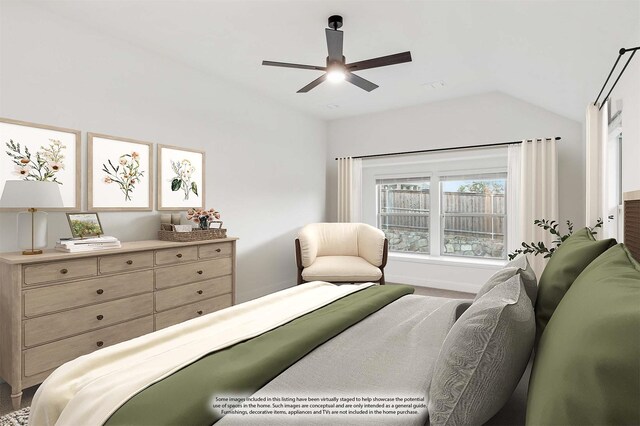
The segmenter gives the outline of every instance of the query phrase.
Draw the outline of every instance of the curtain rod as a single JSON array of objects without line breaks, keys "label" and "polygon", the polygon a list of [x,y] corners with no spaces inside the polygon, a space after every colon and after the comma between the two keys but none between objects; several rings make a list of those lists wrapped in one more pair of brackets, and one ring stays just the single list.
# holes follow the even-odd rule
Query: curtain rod
[{"label": "curtain rod", "polygon": [[[464,146],[445,148],[441,148],[421,150],[399,152],[379,154],[363,155],[350,157],[356,159],[361,159],[379,157],[395,156],[400,155],[416,154],[437,152],[454,150],[467,149],[482,148],[502,146],[522,143],[524,141],[520,140],[518,141],[502,142],[498,143]],[[540,139],[535,139],[536,141],[547,140],[551,140],[552,138]],[[557,141],[562,139],[560,137],[556,137],[552,139]],[[527,139],[527,141],[532,141],[533,139]],[[337,160],[341,158],[337,157],[334,159]]]},{"label": "curtain rod", "polygon": [[621,57],[627,52],[632,52],[631,56],[629,57],[621,71],[603,101],[599,108],[600,111],[605,103],[606,103],[619,80],[637,51],[640,50],[640,45],[639,47],[629,48],[630,49],[622,48],[618,51],[618,56],[597,97],[595,101],[594,100],[594,105],[597,105],[599,99],[611,77]]}]

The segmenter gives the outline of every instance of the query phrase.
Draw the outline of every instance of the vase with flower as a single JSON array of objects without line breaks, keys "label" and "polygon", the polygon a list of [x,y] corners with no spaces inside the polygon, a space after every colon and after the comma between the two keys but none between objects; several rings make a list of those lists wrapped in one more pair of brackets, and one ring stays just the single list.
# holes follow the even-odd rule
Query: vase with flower
[{"label": "vase with flower", "polygon": [[190,220],[198,225],[199,229],[205,230],[209,228],[210,223],[219,220],[221,216],[219,212],[212,208],[208,210],[192,208],[188,209],[186,215],[188,220]]}]

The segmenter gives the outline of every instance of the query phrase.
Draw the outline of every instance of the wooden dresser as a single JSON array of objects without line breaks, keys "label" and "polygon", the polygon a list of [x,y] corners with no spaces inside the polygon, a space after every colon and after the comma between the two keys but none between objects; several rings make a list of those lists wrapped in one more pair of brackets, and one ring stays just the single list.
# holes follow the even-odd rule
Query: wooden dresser
[{"label": "wooden dresser", "polygon": [[235,303],[235,269],[236,237],[214,240],[185,243],[178,243],[152,240],[124,243],[120,249],[75,253],[63,253],[49,250],[41,255],[26,256],[16,253],[0,254],[0,375],[12,388],[11,398],[14,409],[19,408],[23,389],[40,383],[58,366],[81,355],[230,306]]}]

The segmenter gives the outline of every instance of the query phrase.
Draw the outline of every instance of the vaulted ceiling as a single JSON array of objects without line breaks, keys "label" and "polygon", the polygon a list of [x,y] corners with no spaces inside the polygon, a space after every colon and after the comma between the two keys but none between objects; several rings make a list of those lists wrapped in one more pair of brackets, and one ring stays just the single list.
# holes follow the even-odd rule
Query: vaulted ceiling
[{"label": "vaulted ceiling", "polygon": [[[558,1],[323,1],[319,0],[265,1],[180,1],[106,0],[70,1],[47,0],[30,2],[86,26],[173,59],[217,78],[224,78],[322,119],[333,119],[490,91],[501,91],[578,121],[582,120],[586,103],[594,99],[620,48],[640,45],[640,2],[636,0]],[[323,66],[327,54],[324,35],[327,19],[332,13],[344,16],[344,53],[349,62],[410,50],[413,56],[412,63],[362,71],[360,75],[380,85],[379,89],[368,93],[349,84],[324,84],[306,94],[296,94],[298,89],[319,76],[321,72],[260,66],[263,59]]]}]

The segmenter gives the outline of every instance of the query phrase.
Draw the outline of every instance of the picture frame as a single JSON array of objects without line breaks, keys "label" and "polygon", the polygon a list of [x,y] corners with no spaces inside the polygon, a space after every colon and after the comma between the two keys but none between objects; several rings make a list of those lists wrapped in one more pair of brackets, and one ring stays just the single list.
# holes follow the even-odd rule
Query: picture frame
[{"label": "picture frame", "polygon": [[158,145],[157,150],[158,177],[157,184],[157,210],[184,210],[188,208],[205,208],[205,187],[206,167],[204,151],[168,145]]},{"label": "picture frame", "polygon": [[151,211],[153,207],[153,143],[141,141],[133,139],[89,132],[87,136],[88,158],[87,180],[88,184],[88,210],[95,211]]},{"label": "picture frame", "polygon": [[[0,141],[3,148],[0,152],[0,194],[7,180],[33,180],[54,181],[60,184],[60,190],[63,202],[63,208],[50,209],[50,211],[80,211],[81,205],[81,160],[82,156],[81,137],[81,132],[77,130],[10,119],[0,117]],[[16,211],[21,210],[12,208],[0,208],[0,211]]]},{"label": "picture frame", "polygon": [[68,213],[66,214],[73,238],[81,238],[105,235],[97,212],[80,212],[78,213]]}]

